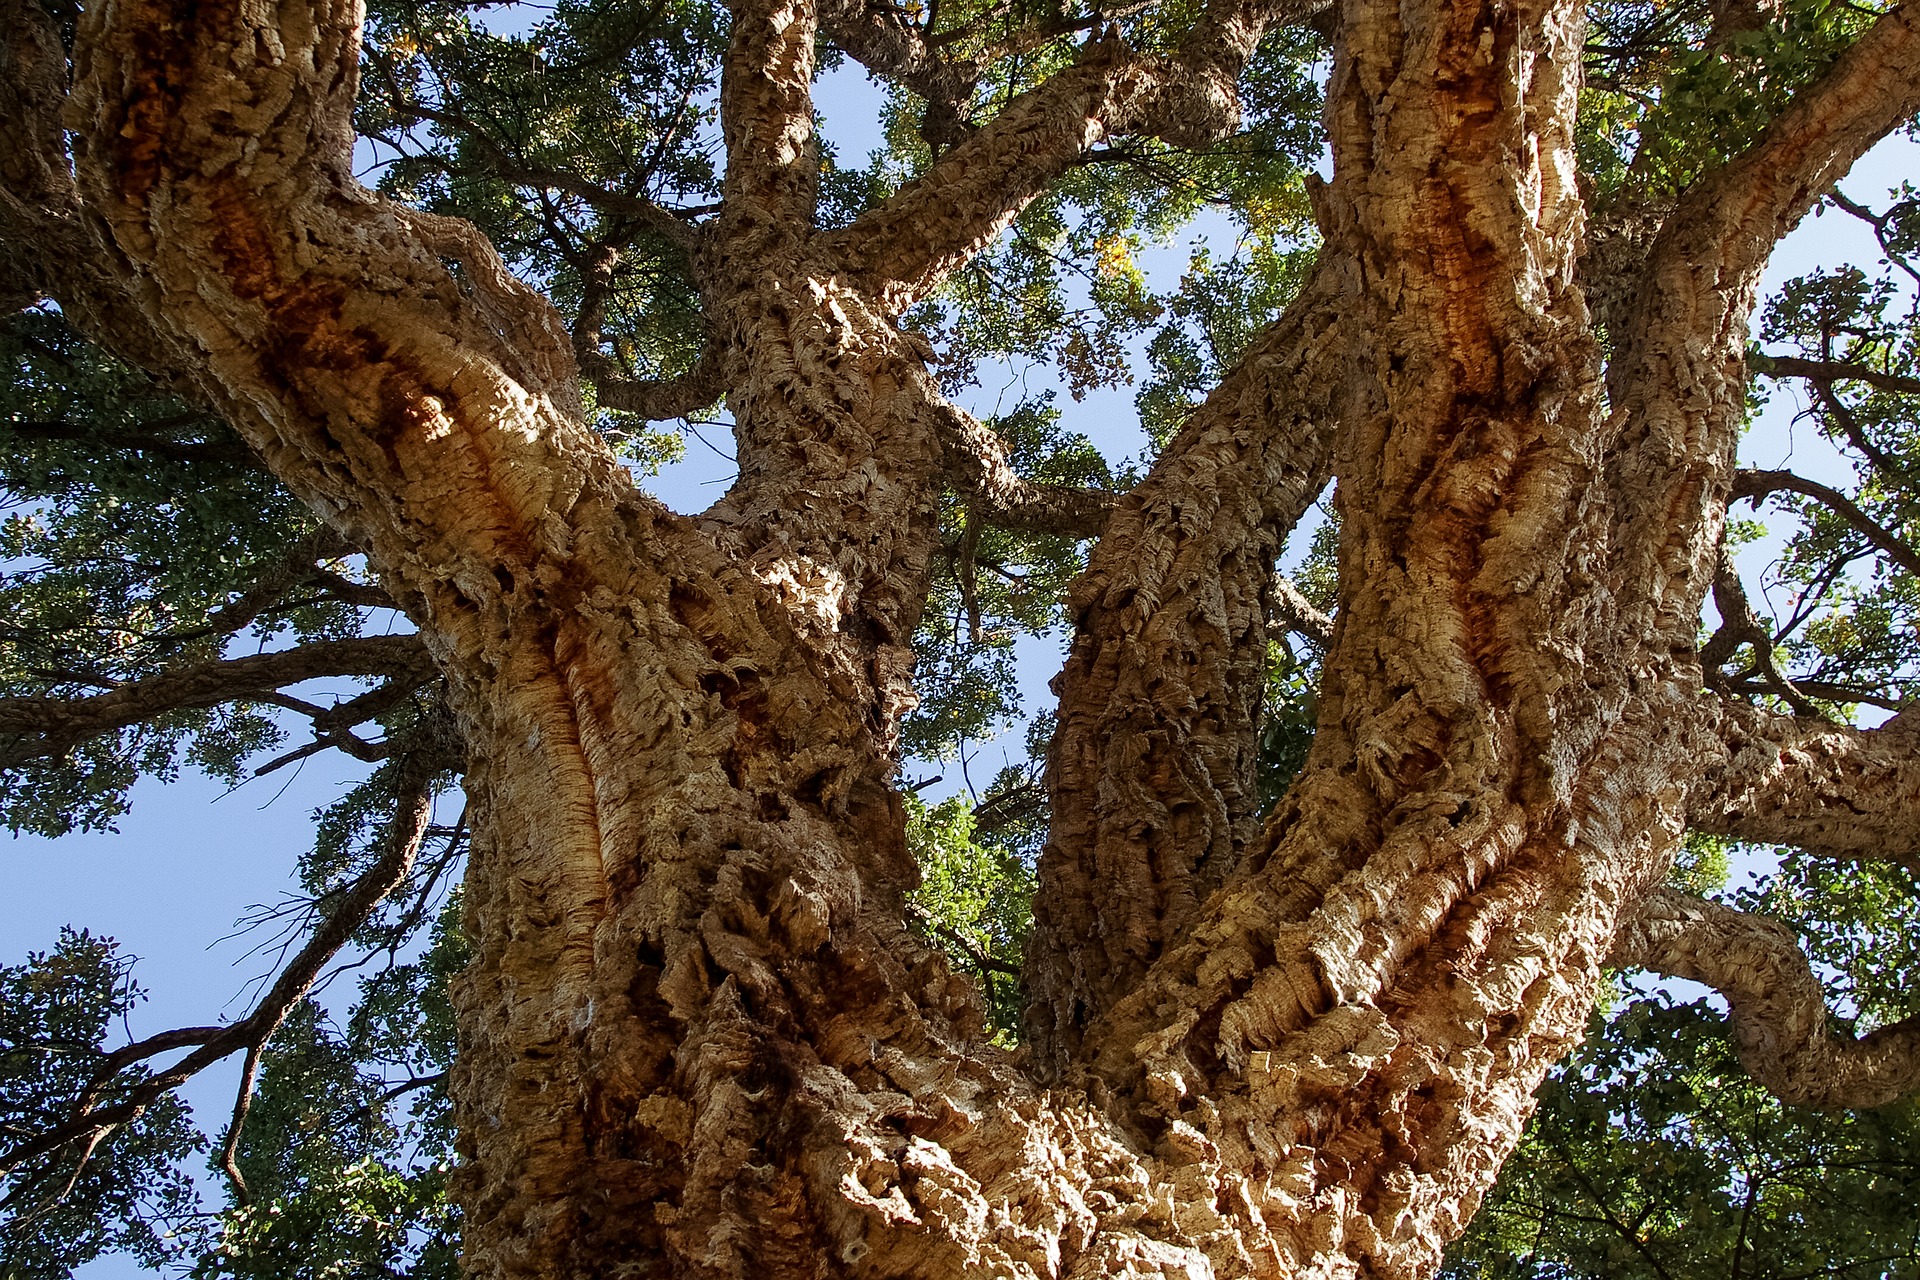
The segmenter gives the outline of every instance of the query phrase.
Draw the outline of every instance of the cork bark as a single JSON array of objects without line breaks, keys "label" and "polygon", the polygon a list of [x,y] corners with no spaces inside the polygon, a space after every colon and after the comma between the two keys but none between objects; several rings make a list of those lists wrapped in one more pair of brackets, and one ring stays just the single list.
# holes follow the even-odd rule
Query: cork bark
[{"label": "cork bark", "polygon": [[[944,400],[897,316],[1106,136],[1211,137],[1234,127],[1233,80],[1264,26],[1305,10],[1216,2],[1172,52],[1136,53],[1112,36],[948,152],[926,177],[847,229],[816,233],[810,86],[819,20],[809,0],[737,0],[723,85],[726,197],[695,251],[742,463],[737,486],[700,517],[678,517],[638,490],[583,419],[573,338],[469,226],[402,208],[359,187],[349,169],[360,12],[352,0],[110,0],[84,15],[60,137],[58,76],[11,78],[3,142],[17,143],[0,230],[11,242],[90,247],[8,287],[55,297],[99,337],[214,403],[298,496],[368,555],[445,675],[470,753],[469,925],[478,958],[457,987],[466,1267],[476,1277],[1428,1276],[1525,1124],[1536,1084],[1579,1033],[1615,944],[1714,982],[1724,955],[1756,1025],[1808,1028],[1793,967],[1731,923],[1649,896],[1688,820],[1863,856],[1895,856],[1920,799],[1910,741],[1765,719],[1704,694],[1691,648],[1731,484],[1746,319],[1767,249],[1853,159],[1920,105],[1920,36],[1910,7],[1891,12],[1745,157],[1682,198],[1611,323],[1617,352],[1605,368],[1576,270],[1584,240],[1573,145],[1583,28],[1567,1],[1351,0],[1338,14],[1321,271],[1132,491],[1114,503],[1022,486],[988,433]],[[1070,601],[1076,628],[1049,772],[1054,814],[1030,965],[1033,1043],[1014,1054],[987,1042],[977,993],[901,923],[912,870],[894,769],[942,484],[974,490],[1000,519],[1102,536]],[[1341,597],[1307,769],[1274,813],[1254,810],[1250,771],[1275,548],[1331,474],[1342,519]],[[45,73],[44,22],[10,0],[9,65]],[[1866,1050],[1871,1087],[1914,1079],[1896,1035]],[[1780,1085],[1837,1060],[1813,1050],[1765,1059]]]}]

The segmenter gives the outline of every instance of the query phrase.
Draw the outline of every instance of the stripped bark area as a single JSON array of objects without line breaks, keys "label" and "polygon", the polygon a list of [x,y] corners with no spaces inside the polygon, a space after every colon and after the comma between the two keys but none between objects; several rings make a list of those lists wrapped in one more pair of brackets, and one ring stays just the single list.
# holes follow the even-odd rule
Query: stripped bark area
[{"label": "stripped bark area", "polygon": [[[1761,1080],[1795,1098],[1882,1098],[1917,1078],[1905,1029],[1855,1049],[1828,1047],[1787,941],[1650,895],[1686,823],[1853,856],[1907,856],[1920,790],[1904,729],[1858,733],[1744,710],[1705,690],[1691,643],[1718,553],[1744,382],[1740,351],[1766,251],[1856,157],[1920,106],[1920,38],[1910,6],[1890,12],[1743,157],[1681,196],[1649,249],[1637,292],[1611,281],[1607,365],[1576,272],[1585,244],[1573,149],[1584,19],[1568,1],[1353,0],[1337,13],[1322,266],[1130,493],[1116,497],[1027,485],[991,432],[942,399],[922,342],[895,321],[1098,144],[1119,135],[1202,141],[1234,128],[1234,83],[1262,33],[1306,7],[1214,0],[1170,48],[1145,53],[1104,32],[1067,68],[954,138],[923,178],[845,229],[817,232],[811,85],[819,31],[958,114],[974,82],[882,14],[802,0],[736,0],[720,101],[729,164],[721,209],[686,236],[707,301],[712,352],[661,404],[724,394],[735,419],[740,480],[701,516],[678,517],[640,491],[584,418],[581,377],[612,379],[470,226],[401,207],[360,187],[350,169],[361,13],[352,0],[113,0],[84,15],[67,95],[31,0],[8,0],[0,238],[55,249],[7,295],[52,296],[98,338],[213,403],[270,469],[373,566],[443,676],[469,753],[471,967],[457,987],[466,1265],[474,1277],[1428,1276],[1526,1122],[1533,1089],[1580,1032],[1612,952],[1728,987]],[[974,495],[985,518],[1099,539],[1069,602],[1075,628],[1048,775],[1053,814],[1029,963],[1031,1043],[1015,1054],[988,1042],[977,992],[903,924],[913,870],[895,772],[943,485]],[[1331,476],[1341,518],[1341,593],[1307,769],[1273,814],[1257,812],[1251,774],[1278,547]],[[1844,1059],[1861,1088],[1808,1084]],[[135,689],[92,706],[106,724]]]}]

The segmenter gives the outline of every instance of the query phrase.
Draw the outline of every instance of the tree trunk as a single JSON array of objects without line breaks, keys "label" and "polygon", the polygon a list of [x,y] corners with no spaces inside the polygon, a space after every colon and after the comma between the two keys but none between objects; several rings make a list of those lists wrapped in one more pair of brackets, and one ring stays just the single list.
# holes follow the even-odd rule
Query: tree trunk
[{"label": "tree trunk", "polygon": [[[191,380],[316,511],[367,551],[449,678],[471,753],[468,921],[478,958],[456,991],[467,1268],[482,1277],[1426,1276],[1520,1135],[1536,1084],[1581,1030],[1616,933],[1667,868],[1710,731],[1690,650],[1729,488],[1752,286],[1769,245],[1910,96],[1916,38],[1899,10],[1829,77],[1827,142],[1775,135],[1670,220],[1608,377],[1573,272],[1583,243],[1572,134],[1583,47],[1578,4],[1354,0],[1342,7],[1328,113],[1335,177],[1318,202],[1329,245],[1317,278],[1118,508],[1072,600],[1077,625],[1050,772],[1054,816],[1031,955],[1033,1045],[1014,1054],[987,1043],[978,993],[902,926],[913,876],[894,770],[942,483],[970,484],[1008,520],[1091,519],[1023,486],[936,388],[895,317],[1107,131],[1205,138],[1272,7],[1215,5],[1177,57],[1098,48],[944,157],[929,179],[844,231],[815,235],[809,102],[816,20],[808,1],[736,6],[723,100],[730,160],[725,204],[700,259],[743,463],[735,490],[696,520],[641,495],[583,421],[570,336],[470,228],[375,199],[348,172],[359,13],[349,0],[288,0],[266,18],[206,0],[115,0],[85,18],[71,104],[79,184],[62,235],[84,223],[148,328],[136,357]],[[1341,603],[1307,769],[1263,827],[1249,779],[1273,554],[1330,469],[1339,482]]]}]

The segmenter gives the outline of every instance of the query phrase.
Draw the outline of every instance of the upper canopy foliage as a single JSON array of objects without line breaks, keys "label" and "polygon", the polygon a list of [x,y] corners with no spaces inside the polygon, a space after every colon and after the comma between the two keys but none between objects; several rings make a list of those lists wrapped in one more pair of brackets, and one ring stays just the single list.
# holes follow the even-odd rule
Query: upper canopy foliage
[{"label": "upper canopy foliage", "polygon": [[[138,996],[111,942],[69,932],[0,977],[0,1280],[42,1280],[112,1247],[209,1276],[453,1275],[445,1073],[453,1051],[445,984],[465,956],[447,887],[463,853],[464,825],[429,826],[420,807],[460,769],[433,666],[353,547],[323,529],[217,416],[89,343],[11,266],[0,271],[0,477],[8,505],[0,536],[0,815],[10,829],[52,836],[118,822],[135,779],[193,768],[232,783],[328,748],[379,766],[319,819],[314,849],[287,856],[306,903],[291,973],[242,1024],[121,1052],[114,1022]],[[681,423],[722,421],[724,383],[699,280],[724,181],[717,111],[728,14],[701,0],[563,0],[550,7],[376,0],[367,17],[357,124],[367,179],[395,201],[470,220],[559,313],[586,375],[593,423],[643,475],[679,454]],[[1308,4],[1264,38],[1240,75],[1241,127],[1214,142],[1118,135],[1089,150],[972,260],[902,315],[948,394],[977,406],[1025,481],[1108,493],[1129,484],[1308,278],[1318,243],[1313,201],[1328,50],[1324,10]],[[1717,1014],[1669,995],[1630,994],[1548,1090],[1540,1121],[1451,1268],[1459,1275],[1914,1275],[1912,1106],[1856,1117],[1791,1110],[1742,1080]],[[1796,404],[1837,461],[1812,475],[1750,470],[1700,650],[1708,686],[1754,703],[1843,721],[1907,706],[1920,673],[1920,191],[1833,193],[1821,213],[1870,228],[1882,259],[1822,266],[1769,300],[1756,337],[1754,403]],[[926,872],[914,919],[987,989],[1003,1038],[1016,1035],[1026,902],[1045,826],[1045,713],[1014,663],[1060,636],[1067,588],[1086,563],[1083,529],[1009,524],[958,488],[944,496],[933,586],[915,641],[921,702],[904,731],[903,779],[945,774],[940,790],[909,801],[909,834]],[[1858,3],[1601,2],[1591,6],[1579,152],[1591,223],[1588,283],[1602,324],[1674,198],[1748,144],[1876,15]],[[1172,49],[1196,18],[1194,3],[914,2],[830,5],[819,62],[823,78],[879,75],[883,145],[866,157],[821,140],[819,225],[847,228],[1039,85],[1118,37],[1135,50]],[[1745,889],[1743,905],[1787,919],[1808,939],[1845,1017],[1864,1030],[1914,1013],[1914,995],[1884,976],[1912,950],[1913,871],[1789,860]],[[1297,584],[1277,593],[1259,789],[1275,799],[1304,759],[1335,585],[1329,524],[1287,555]],[[259,1098],[213,1163],[237,1173],[219,1210],[197,1207],[181,1173],[203,1147],[151,1061],[181,1051],[256,1058]],[[1137,458],[1103,455],[1082,399],[1130,387],[1148,446]],[[71,1114],[130,1100],[124,1123],[98,1135]],[[304,998],[318,973],[365,958],[319,1005]],[[1012,404],[985,392],[1009,366],[1029,381]],[[965,772],[991,739],[998,773]]]}]

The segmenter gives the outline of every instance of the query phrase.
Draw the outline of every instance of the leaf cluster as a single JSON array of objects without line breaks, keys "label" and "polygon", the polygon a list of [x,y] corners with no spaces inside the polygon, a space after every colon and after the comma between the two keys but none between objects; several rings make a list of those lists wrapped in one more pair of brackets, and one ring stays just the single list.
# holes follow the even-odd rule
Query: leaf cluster
[{"label": "leaf cluster", "polygon": [[[26,1161],[0,1163],[0,1277],[4,1280],[64,1280],[73,1269],[109,1251],[124,1252],[155,1268],[175,1255],[174,1230],[191,1222],[197,1204],[192,1184],[180,1163],[207,1146],[180,1100],[165,1095],[136,1119],[92,1143],[78,1142]],[[65,1120],[83,1094],[93,1091],[100,1102],[110,1104],[146,1075],[141,1068],[129,1068],[98,1088],[95,1079],[108,1041],[144,994],[130,976],[132,963],[111,940],[66,928],[49,951],[29,953],[23,965],[0,967],[0,1157],[6,1149]]]}]

